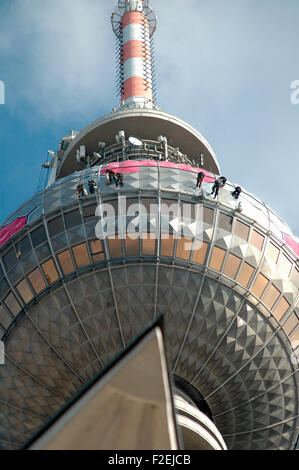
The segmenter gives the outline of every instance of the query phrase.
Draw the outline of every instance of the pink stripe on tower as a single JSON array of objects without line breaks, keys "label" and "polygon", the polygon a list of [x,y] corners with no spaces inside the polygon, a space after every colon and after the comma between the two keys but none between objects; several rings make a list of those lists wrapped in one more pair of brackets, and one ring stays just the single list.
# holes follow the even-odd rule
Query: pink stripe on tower
[{"label": "pink stripe on tower", "polygon": [[[144,14],[141,13],[136,11],[132,11],[125,13],[122,19],[122,26],[123,28],[128,25],[131,24],[142,24],[145,18]],[[147,23],[147,28],[149,28],[149,27]]]},{"label": "pink stripe on tower", "polygon": [[151,63],[151,52],[149,47],[145,45],[142,41],[138,40],[130,40],[123,45],[122,52],[122,61],[124,62],[128,59],[133,57],[137,57],[144,58],[149,63]]},{"label": "pink stripe on tower", "polygon": [[142,97],[146,99],[147,100],[152,101],[152,88],[146,86],[144,82],[144,79],[136,76],[134,76],[129,78],[125,81],[123,85],[122,98],[125,101],[133,97]]}]

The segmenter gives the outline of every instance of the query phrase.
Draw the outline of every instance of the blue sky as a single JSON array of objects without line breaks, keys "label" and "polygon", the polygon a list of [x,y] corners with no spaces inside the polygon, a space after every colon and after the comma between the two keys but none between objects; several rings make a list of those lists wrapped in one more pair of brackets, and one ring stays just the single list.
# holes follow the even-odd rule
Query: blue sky
[{"label": "blue sky", "polygon": [[[158,28],[155,34],[155,50],[157,77],[157,102],[162,109],[178,116],[190,123],[208,140],[215,152],[223,173],[228,179],[241,185],[264,201],[286,221],[295,233],[299,236],[298,203],[299,105],[292,104],[290,100],[292,82],[299,79],[299,1],[294,0],[150,0],[158,15]],[[0,222],[36,192],[41,166],[46,158],[48,149],[56,150],[60,140],[70,129],[79,130],[92,121],[111,110],[118,100],[115,94],[115,67],[114,38],[110,24],[110,15],[117,1],[97,0],[0,0],[0,78],[6,86],[6,104],[0,106],[0,157],[1,161]]]}]

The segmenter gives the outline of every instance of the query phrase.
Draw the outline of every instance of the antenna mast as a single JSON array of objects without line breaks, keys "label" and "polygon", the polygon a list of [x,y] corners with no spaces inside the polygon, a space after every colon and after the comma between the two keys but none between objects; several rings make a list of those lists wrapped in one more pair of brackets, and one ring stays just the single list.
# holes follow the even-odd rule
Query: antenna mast
[{"label": "antenna mast", "polygon": [[155,87],[153,57],[153,43],[152,38],[156,28],[157,18],[155,13],[148,0],[119,0],[118,5],[111,17],[112,27],[117,39],[117,81],[118,93],[121,97],[121,107],[128,107],[132,108],[145,107],[151,108],[155,107]]}]

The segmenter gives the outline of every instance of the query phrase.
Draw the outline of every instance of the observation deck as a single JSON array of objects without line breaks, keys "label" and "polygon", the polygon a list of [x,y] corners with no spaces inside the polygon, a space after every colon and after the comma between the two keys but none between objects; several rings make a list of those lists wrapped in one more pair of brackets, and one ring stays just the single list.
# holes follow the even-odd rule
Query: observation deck
[{"label": "observation deck", "polygon": [[[153,142],[157,142],[158,136],[165,136],[167,140],[167,145],[170,146],[169,159],[178,163],[186,163],[203,168],[208,171],[216,174],[220,174],[219,164],[211,147],[201,134],[184,121],[172,115],[156,109],[122,109],[111,113],[95,121],[84,128],[71,142],[65,151],[61,152],[57,173],[57,180],[77,171],[84,170],[84,165],[76,160],[76,154],[81,146],[85,146],[86,155],[90,155],[92,159],[95,152],[101,154],[103,158],[96,161],[96,165],[106,163],[108,159],[116,162],[118,157],[124,157],[122,148],[116,145],[115,135],[122,130],[127,138],[134,136],[150,145],[137,150],[145,159],[147,153],[151,151]],[[99,148],[99,142],[104,143],[105,147]]]}]

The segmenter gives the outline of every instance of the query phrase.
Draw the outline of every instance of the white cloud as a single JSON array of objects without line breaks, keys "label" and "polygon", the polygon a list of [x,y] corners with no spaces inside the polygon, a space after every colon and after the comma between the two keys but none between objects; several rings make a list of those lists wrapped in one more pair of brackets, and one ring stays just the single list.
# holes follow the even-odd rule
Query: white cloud
[{"label": "white cloud", "polygon": [[[290,105],[290,83],[299,78],[296,44],[299,9],[296,1],[270,0],[254,0],[150,0],[158,15],[158,28],[155,34],[158,103],[164,110],[177,115],[189,122],[205,136],[215,151],[222,168],[228,178],[241,184],[264,200],[290,222],[298,233],[297,210],[294,204],[288,204],[289,200],[297,200],[296,184],[290,184],[290,178],[298,172],[298,136],[299,106]],[[7,6],[0,20],[0,54],[8,67],[9,80],[4,79],[14,113],[24,114],[24,121],[33,121],[33,127],[41,120],[45,126],[50,122],[73,121],[75,128],[79,115],[81,122],[87,122],[109,111],[118,101],[115,92],[115,41],[109,19],[117,0],[15,0],[11,2],[6,1]]]},{"label": "white cloud", "polygon": [[114,58],[110,56],[113,51],[114,40],[109,21],[109,3],[97,0],[14,0],[7,12],[1,26],[0,47],[1,54],[14,64],[10,79],[12,90],[12,95],[15,105],[22,99],[33,107],[36,113],[53,120],[79,112],[83,113],[90,109],[99,108],[109,102],[111,107],[115,99],[114,86],[111,87],[111,76],[114,72]]}]

